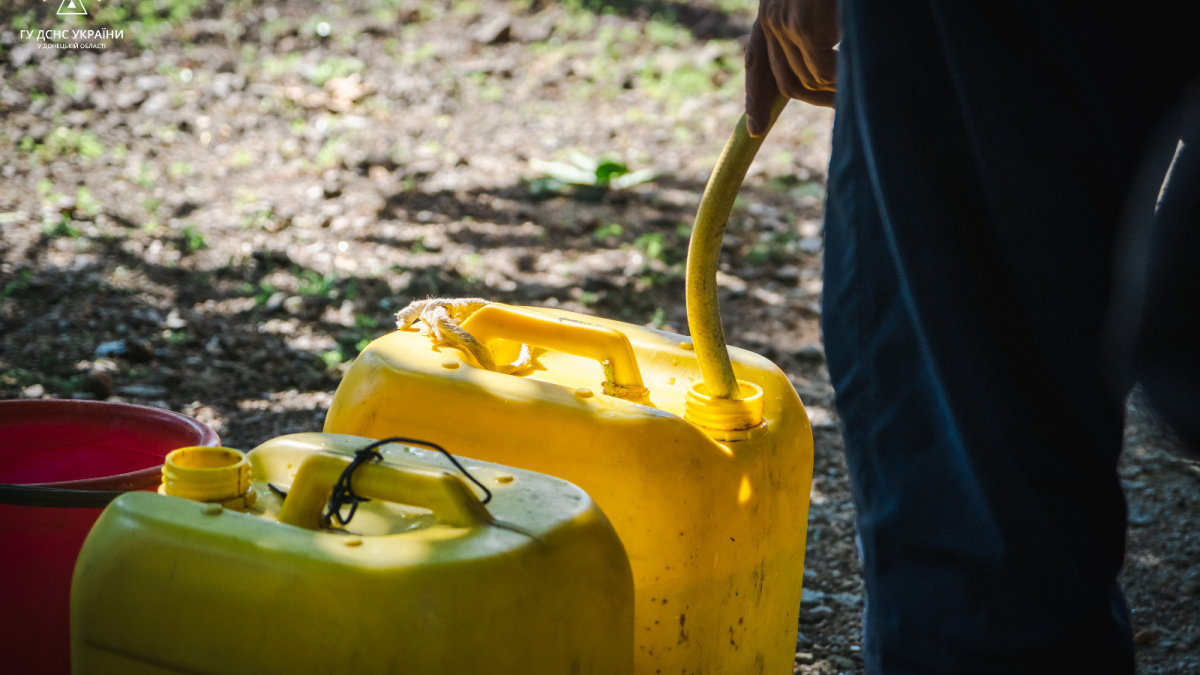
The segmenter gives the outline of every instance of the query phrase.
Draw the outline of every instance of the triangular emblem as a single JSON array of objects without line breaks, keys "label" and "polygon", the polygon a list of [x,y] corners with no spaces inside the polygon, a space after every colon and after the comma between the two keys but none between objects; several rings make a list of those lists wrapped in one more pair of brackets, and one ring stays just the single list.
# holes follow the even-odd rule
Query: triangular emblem
[{"label": "triangular emblem", "polygon": [[63,0],[57,13],[59,15],[87,15],[87,12],[83,4],[83,0]]}]

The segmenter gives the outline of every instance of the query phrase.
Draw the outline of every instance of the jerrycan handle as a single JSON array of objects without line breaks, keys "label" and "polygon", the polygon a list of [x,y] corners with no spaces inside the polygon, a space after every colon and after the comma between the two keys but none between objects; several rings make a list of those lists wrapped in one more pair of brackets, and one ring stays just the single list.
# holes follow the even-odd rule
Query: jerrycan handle
[{"label": "jerrycan handle", "polygon": [[[461,478],[447,472],[370,462],[361,465],[354,471],[352,479],[355,493],[361,497],[415,506],[431,510],[439,522],[456,527],[467,527],[494,522],[491,514]],[[320,529],[321,516],[333,488],[353,458],[343,455],[319,452],[308,456],[300,466],[279,515],[279,522],[314,530]]]},{"label": "jerrycan handle", "polygon": [[545,349],[599,361],[605,370],[604,394],[648,405],[649,401],[632,346],[626,335],[616,329],[553,317],[524,309],[497,303],[484,306],[464,321],[461,327],[486,347],[491,340],[506,339]]}]

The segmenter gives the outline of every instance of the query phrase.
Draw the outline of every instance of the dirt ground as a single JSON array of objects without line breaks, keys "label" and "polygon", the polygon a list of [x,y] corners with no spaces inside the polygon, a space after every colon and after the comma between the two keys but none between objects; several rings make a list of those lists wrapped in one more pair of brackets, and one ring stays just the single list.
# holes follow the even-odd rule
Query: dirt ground
[{"label": "dirt ground", "polygon": [[[84,0],[88,16],[56,17],[57,1],[14,0],[0,8],[0,398],[100,398],[160,406],[195,416],[219,431],[225,444],[246,449],[285,432],[319,430],[340,375],[366,342],[390,330],[395,310],[425,296],[477,296],[510,303],[560,307],[686,333],[682,267],[692,218],[707,175],[741,108],[743,47],[753,13],[739,0],[544,3],[539,0],[353,0],[343,3]],[[817,455],[795,673],[860,673],[862,588],[854,539],[854,514],[819,333],[823,189],[832,117],[827,111],[792,103],[759,155],[728,228],[719,281],[729,342],[769,356],[789,374],[813,421]],[[1136,625],[1139,669],[1144,674],[1200,672],[1200,466],[1136,400],[1131,403],[1122,475],[1130,503],[1129,555],[1123,576]],[[43,49],[21,30],[124,30],[90,48]],[[568,186],[546,161],[582,165],[595,179]],[[606,170],[643,179],[626,188],[604,180]]]}]

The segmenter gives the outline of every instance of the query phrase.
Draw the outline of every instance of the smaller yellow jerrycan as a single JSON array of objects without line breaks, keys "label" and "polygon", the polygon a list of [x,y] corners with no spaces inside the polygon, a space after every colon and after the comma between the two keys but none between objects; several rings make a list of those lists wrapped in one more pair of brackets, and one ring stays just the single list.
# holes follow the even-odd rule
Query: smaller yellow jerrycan
[{"label": "smaller yellow jerrycan", "polygon": [[409,673],[431,675],[471,673],[628,675],[633,670],[632,579],[627,557],[608,519],[579,487],[553,477],[474,460],[457,460],[418,446],[439,447],[422,441],[376,443],[360,437],[313,433],[274,438],[245,455],[227,448],[190,448],[174,451],[164,467],[164,494],[128,493],[106,508],[83,547],[74,574],[70,604],[73,673],[257,675],[320,673]]}]

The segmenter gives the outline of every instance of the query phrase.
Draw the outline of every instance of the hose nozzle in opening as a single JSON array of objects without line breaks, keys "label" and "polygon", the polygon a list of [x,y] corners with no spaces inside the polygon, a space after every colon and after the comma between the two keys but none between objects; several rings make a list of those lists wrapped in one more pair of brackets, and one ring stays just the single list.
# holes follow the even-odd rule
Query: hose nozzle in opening
[{"label": "hose nozzle in opening", "polygon": [[243,453],[235,449],[223,447],[187,447],[174,450],[166,456],[162,470],[163,482],[158,493],[208,503],[217,503],[226,508],[242,511],[255,503],[257,496],[251,484],[250,464]]}]

